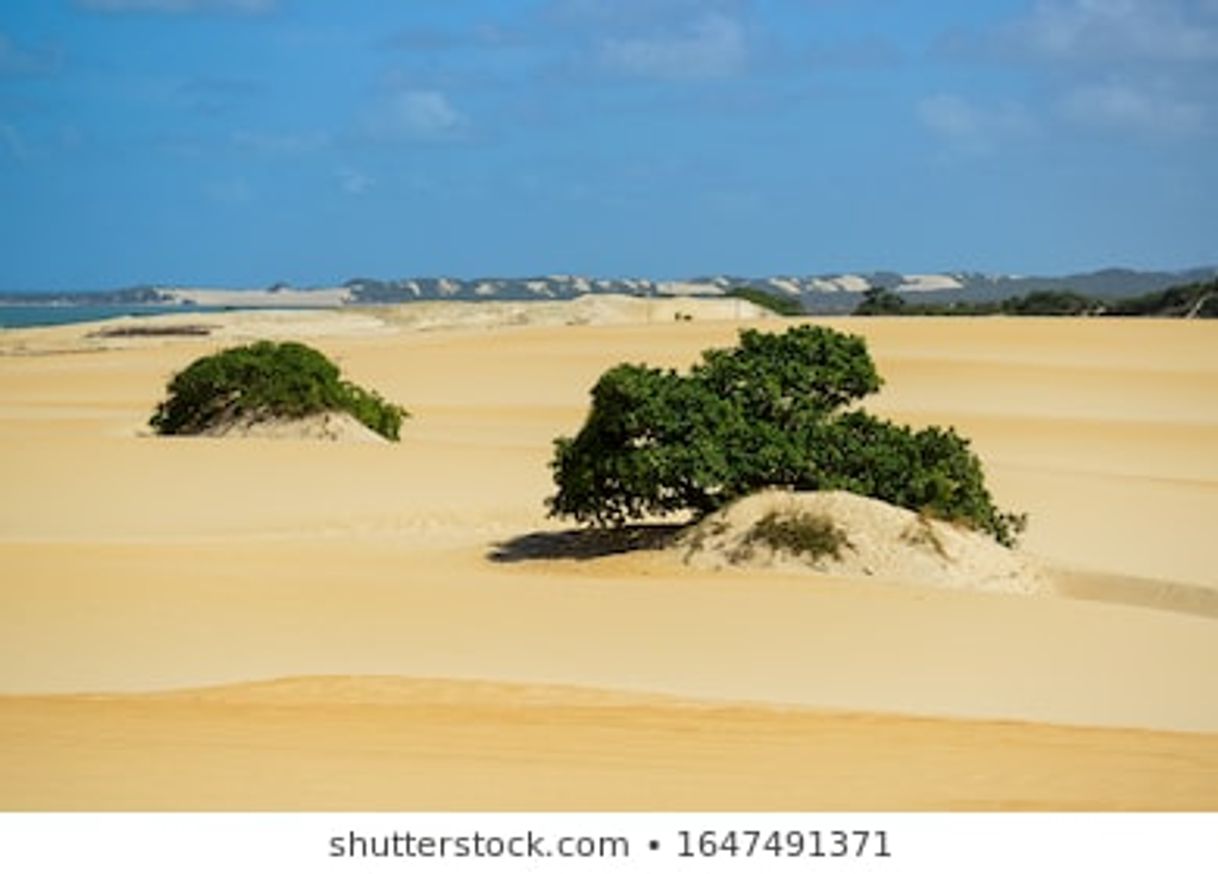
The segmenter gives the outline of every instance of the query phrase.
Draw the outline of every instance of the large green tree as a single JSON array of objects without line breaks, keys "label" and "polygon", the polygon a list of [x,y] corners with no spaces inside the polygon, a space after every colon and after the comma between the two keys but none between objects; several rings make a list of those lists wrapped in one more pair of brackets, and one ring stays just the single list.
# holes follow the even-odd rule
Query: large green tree
[{"label": "large green tree", "polygon": [[999,512],[985,486],[982,466],[965,439],[949,428],[908,429],[850,408],[853,403],[879,389],[881,382],[863,339],[826,328],[804,325],[776,335],[745,329],[736,348],[707,350],[687,375],[636,365],[620,365],[603,374],[592,390],[592,409],[577,436],[557,439],[552,464],[557,491],[549,500],[551,514],[608,526],[686,510],[699,517],[737,498],[770,485],[802,489],[844,489],[977,527],[1009,545],[1022,526],[1022,518]]}]

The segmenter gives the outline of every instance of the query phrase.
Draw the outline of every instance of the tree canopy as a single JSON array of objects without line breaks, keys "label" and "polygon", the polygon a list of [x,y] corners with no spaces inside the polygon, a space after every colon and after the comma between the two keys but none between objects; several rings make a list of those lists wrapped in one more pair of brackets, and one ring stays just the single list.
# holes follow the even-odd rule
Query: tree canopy
[{"label": "tree canopy", "polygon": [[260,341],[250,345],[232,348],[198,359],[170,380],[167,398],[159,404],[149,423],[159,434],[198,434],[213,426],[242,416],[252,419],[298,418],[325,411],[345,412],[387,439],[398,441],[401,422],[408,414],[404,408],[386,401],[379,395],[341,378],[339,368],[318,351],[300,343]]},{"label": "tree canopy", "polygon": [[707,350],[688,374],[627,363],[604,373],[592,390],[592,407],[577,436],[557,438],[552,466],[557,491],[549,500],[550,513],[602,526],[684,511],[702,516],[743,495],[771,485],[807,490],[843,489],[979,528],[1006,544],[1013,543],[1024,519],[998,511],[985,485],[980,461],[954,429],[933,427],[917,431],[872,416],[850,405],[880,388],[881,380],[862,338],[806,324],[777,335],[744,329],[738,347]]}]

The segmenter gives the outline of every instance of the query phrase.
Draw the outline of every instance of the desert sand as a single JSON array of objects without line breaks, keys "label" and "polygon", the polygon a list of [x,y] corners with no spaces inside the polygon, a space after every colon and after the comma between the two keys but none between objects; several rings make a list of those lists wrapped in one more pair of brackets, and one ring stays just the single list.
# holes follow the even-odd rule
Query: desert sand
[{"label": "desert sand", "polygon": [[[998,542],[988,534],[880,501],[844,491],[795,492],[781,489],[765,489],[746,496],[684,528],[672,544],[688,565],[721,569],[744,567],[793,571],[816,571],[827,576],[844,576],[886,582],[905,587],[942,588],[1021,594],[1056,594],[1055,579],[1034,560]],[[773,525],[816,525],[834,540],[798,549],[775,534]]]},{"label": "desert sand", "polygon": [[[705,347],[730,344],[742,324],[781,328],[748,309],[686,301],[660,308],[600,301],[573,309],[487,311],[451,304],[422,310],[198,315],[209,335],[96,337],[97,325],[0,332],[0,809],[430,809],[434,810],[1111,809],[1218,810],[1218,545],[1218,326],[1204,322],[1004,319],[819,320],[866,336],[887,385],[865,406],[904,423],[954,425],[974,440],[1001,506],[1030,513],[1024,551],[1054,574],[1054,591],[1029,595],[760,569],[690,567],[669,551],[572,556],[567,524],[545,517],[551,439],[578,429],[596,376],[621,360],[685,367]],[[411,409],[401,443],[150,437],[145,424],[170,375],[200,355],[254,336],[301,336],[339,362],[348,376]]]}]

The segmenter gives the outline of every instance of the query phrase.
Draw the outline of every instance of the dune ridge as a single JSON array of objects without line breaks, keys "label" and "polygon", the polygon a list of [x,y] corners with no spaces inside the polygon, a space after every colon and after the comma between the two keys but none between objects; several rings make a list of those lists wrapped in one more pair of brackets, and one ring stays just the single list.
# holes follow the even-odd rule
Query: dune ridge
[{"label": "dune ridge", "polygon": [[1209,810],[1218,804],[1218,736],[781,709],[567,688],[360,677],[313,677],[158,695],[0,698],[0,773],[7,778],[0,809],[62,809],[66,797],[74,807],[111,810],[489,810],[868,810]]}]

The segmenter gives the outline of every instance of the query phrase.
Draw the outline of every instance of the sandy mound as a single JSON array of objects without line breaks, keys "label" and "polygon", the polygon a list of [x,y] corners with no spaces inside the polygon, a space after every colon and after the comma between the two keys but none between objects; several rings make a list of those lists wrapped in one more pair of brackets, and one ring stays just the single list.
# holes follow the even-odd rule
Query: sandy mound
[{"label": "sandy mound", "polygon": [[1050,581],[1029,559],[996,543],[988,536],[925,517],[902,508],[844,492],[801,493],[766,491],[739,501],[703,520],[680,539],[676,546],[688,564],[710,568],[751,566],[791,570],[814,570],[841,576],[864,576],[935,587],[1031,594],[1052,592]]},{"label": "sandy mound", "polygon": [[198,343],[202,340],[229,343],[262,339],[357,338],[392,336],[400,331],[370,312],[356,312],[343,309],[294,310],[241,310],[229,312],[181,313],[169,311],[163,314],[118,317],[106,320],[37,327],[0,329],[0,356],[30,356],[72,352],[113,350]]},{"label": "sandy mound", "polygon": [[388,323],[409,331],[422,331],[575,325],[607,325],[709,321],[751,320],[777,318],[774,313],[745,300],[734,298],[657,297],[647,298],[616,294],[592,294],[569,300],[547,301],[424,301],[365,309]]},{"label": "sandy mound", "polygon": [[414,332],[499,330],[504,328],[587,325],[666,324],[693,322],[747,321],[779,318],[773,312],[740,298],[640,297],[617,294],[591,294],[568,300],[497,300],[475,301],[430,300],[395,304],[368,304],[327,309],[254,309],[202,314],[189,312],[119,317],[96,322],[0,330],[0,355],[36,355],[86,350],[93,351],[195,342],[203,338],[231,342],[261,339],[356,338],[385,337]]},{"label": "sandy mound", "polygon": [[293,419],[282,418],[262,419],[240,416],[226,420],[203,431],[201,436],[218,437],[287,440],[317,440],[337,442],[358,442],[381,443],[388,442],[347,413],[330,411]]}]

